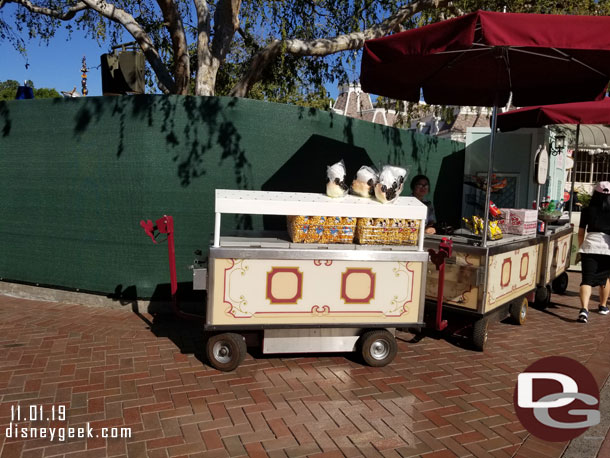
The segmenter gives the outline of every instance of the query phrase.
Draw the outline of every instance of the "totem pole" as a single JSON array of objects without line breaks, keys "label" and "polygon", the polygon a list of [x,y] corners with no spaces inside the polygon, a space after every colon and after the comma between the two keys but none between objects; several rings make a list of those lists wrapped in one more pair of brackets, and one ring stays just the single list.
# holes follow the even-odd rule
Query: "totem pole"
[{"label": "totem pole", "polygon": [[87,57],[83,56],[82,61],[82,65],[81,70],[82,74],[82,78],[81,82],[82,86],[82,95],[85,96],[88,94],[87,83],[87,75],[88,69],[86,63],[86,58]]}]

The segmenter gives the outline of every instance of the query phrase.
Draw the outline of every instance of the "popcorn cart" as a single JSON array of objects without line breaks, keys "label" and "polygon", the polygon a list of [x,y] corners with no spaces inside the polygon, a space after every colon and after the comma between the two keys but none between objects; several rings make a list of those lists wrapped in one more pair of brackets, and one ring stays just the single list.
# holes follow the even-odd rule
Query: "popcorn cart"
[{"label": "popcorn cart", "polygon": [[538,239],[542,240],[542,255],[538,269],[538,286],[535,297],[535,301],[536,306],[543,309],[547,307],[550,302],[551,295],[551,291],[558,294],[562,294],[566,291],[568,284],[568,276],[567,271],[570,264],[570,256],[573,230],[570,224],[560,225],[555,224],[553,225],[548,225],[544,235],[538,235]]},{"label": "popcorn cart", "polygon": [[[442,301],[453,305],[457,311],[474,314],[473,341],[481,350],[487,338],[487,317],[494,311],[508,311],[516,321],[523,321],[527,313],[527,298],[547,290],[547,275],[562,275],[561,256],[555,267],[542,260],[555,258],[548,253],[562,253],[560,243],[564,236],[558,232],[551,234],[547,245],[544,237],[511,235],[500,240],[488,240],[488,234],[498,108],[510,103],[520,107],[547,104],[553,104],[602,99],[607,90],[610,72],[609,50],[607,42],[588,38],[586,45],[578,43],[584,33],[592,37],[602,36],[610,24],[609,17],[524,14],[477,11],[469,14],[367,41],[364,45],[360,78],[362,90],[369,93],[417,103],[423,98],[430,105],[444,105],[492,107],[485,199],[483,209],[482,240],[476,242],[464,236],[454,236],[454,266],[447,265],[447,282],[451,284]],[[431,276],[426,294],[430,297],[434,288]],[[553,75],[553,84],[549,85],[548,75]]]},{"label": "popcorn cart", "polygon": [[[480,240],[464,235],[451,236],[453,244],[453,254],[446,259],[443,300],[443,309],[448,312],[468,316],[472,322],[472,343],[476,349],[483,350],[487,341],[489,320],[493,318],[502,319],[509,315],[515,324],[523,325],[527,319],[528,302],[533,302],[537,308],[544,308],[550,303],[551,291],[562,293],[566,291],[572,229],[569,224],[548,226],[544,235],[528,234],[505,234],[501,240],[488,241],[487,246],[480,246]],[[428,263],[426,297],[428,301],[436,299],[439,278],[433,265]],[[426,236],[425,247],[438,246],[439,235]]]},{"label": "popcorn cart", "polygon": [[[338,200],[320,194],[233,190],[216,190],[214,239],[207,258],[196,261],[193,271],[193,288],[207,290],[204,330],[210,333],[205,352],[211,365],[220,370],[234,370],[246,355],[245,334],[254,333],[262,343],[262,353],[360,352],[365,362],[373,366],[382,366],[391,362],[396,353],[395,329],[422,326],[428,254],[422,247],[427,207],[414,197],[401,197],[393,204],[385,205],[374,200],[349,195]],[[221,236],[221,218],[222,214],[286,215],[290,235],[258,233]],[[155,227],[150,220],[141,224],[153,239],[155,231],[168,234],[173,294],[176,277],[173,261],[173,220],[167,216],[158,220]]]}]

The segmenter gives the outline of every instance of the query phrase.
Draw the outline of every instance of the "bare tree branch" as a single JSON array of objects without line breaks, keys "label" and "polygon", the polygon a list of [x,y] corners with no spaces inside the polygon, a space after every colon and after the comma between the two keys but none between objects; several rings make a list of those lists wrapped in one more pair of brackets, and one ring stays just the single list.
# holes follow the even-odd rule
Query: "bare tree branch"
[{"label": "bare tree branch", "polygon": [[399,29],[400,24],[414,15],[430,8],[448,7],[451,2],[447,0],[420,0],[401,7],[397,12],[380,23],[362,31],[342,35],[332,38],[324,38],[307,41],[296,39],[290,39],[283,42],[279,40],[274,40],[256,54],[253,58],[249,69],[231,91],[231,96],[245,97],[254,84],[260,79],[264,69],[283,51],[298,56],[325,56],[348,50],[356,50],[362,48],[366,40],[382,37]]},{"label": "bare tree branch", "polygon": [[83,0],[87,7],[99,13],[105,17],[113,21],[121,24],[135,39],[141,48],[159,81],[159,88],[165,93],[175,93],[175,84],[173,79],[167,68],[163,62],[149,36],[133,17],[132,15],[114,5],[102,0]]},{"label": "bare tree branch", "polygon": [[14,3],[22,5],[31,12],[48,16],[65,21],[71,20],[77,13],[88,8],[84,2],[79,2],[69,8],[65,11],[42,7],[37,6],[33,4],[28,0],[3,0],[0,3],[0,9],[7,3]]},{"label": "bare tree branch", "polygon": [[[335,37],[310,40],[293,39],[272,41],[264,47],[257,44],[255,39],[239,27],[239,15],[242,0],[216,0],[212,31],[212,20],[209,0],[193,0],[197,14],[197,54],[198,64],[195,87],[196,95],[214,95],[218,70],[225,60],[236,32],[240,33],[246,42],[258,49],[246,73],[231,91],[232,96],[245,96],[256,82],[260,80],[264,70],[283,52],[296,56],[326,56],[343,51],[361,49],[366,40],[383,36],[398,31],[407,19],[424,10],[451,6],[450,0],[417,0],[400,8],[396,13],[379,23],[363,31],[341,35]],[[163,93],[186,94],[189,86],[190,68],[186,35],[176,0],[156,0],[161,10],[167,30],[171,38],[174,61],[174,68],[170,71],[161,58],[150,37],[129,12],[105,0],[77,0],[74,5],[64,9],[38,6],[31,0],[0,0],[0,7],[10,2],[21,5],[33,13],[39,14],[66,21],[74,18],[78,12],[89,9],[125,28],[138,43],[157,78],[159,87]],[[311,0],[311,7],[316,8],[315,0]]]},{"label": "bare tree branch", "polygon": [[254,37],[243,29],[242,27],[238,27],[237,32],[243,39],[246,44],[253,47],[254,48],[258,51],[260,49],[260,45],[259,45]]}]

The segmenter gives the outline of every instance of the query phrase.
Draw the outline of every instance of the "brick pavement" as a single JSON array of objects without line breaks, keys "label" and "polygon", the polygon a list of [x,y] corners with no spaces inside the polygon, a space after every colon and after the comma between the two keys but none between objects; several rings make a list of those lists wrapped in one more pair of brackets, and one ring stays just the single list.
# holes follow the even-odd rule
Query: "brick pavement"
[{"label": "brick pavement", "polygon": [[[580,275],[571,273],[570,287],[566,296],[553,296],[554,304],[545,312],[531,309],[526,326],[496,323],[491,326],[487,350],[480,354],[462,346],[459,340],[426,336],[422,338],[399,332],[399,354],[393,363],[383,369],[362,366],[355,355],[314,355],[302,357],[262,356],[254,350],[234,373],[219,373],[203,363],[203,336],[196,323],[139,316],[127,311],[0,297],[0,458],[19,457],[238,457],[322,457],[387,457],[420,456],[427,458],[462,456],[523,457],[559,457],[567,444],[547,444],[528,435],[515,416],[511,398],[518,373],[541,356],[565,355],[587,363],[601,387],[610,372],[610,359],[605,351],[610,343],[610,318],[592,314],[588,325],[574,323],[579,306],[575,293]],[[4,434],[10,420],[10,407],[17,405],[67,406],[67,426],[79,427],[89,422],[96,433],[103,427],[130,427],[131,439],[75,438],[61,442],[39,439],[7,439]],[[63,426],[64,422],[44,420],[34,426]]]}]

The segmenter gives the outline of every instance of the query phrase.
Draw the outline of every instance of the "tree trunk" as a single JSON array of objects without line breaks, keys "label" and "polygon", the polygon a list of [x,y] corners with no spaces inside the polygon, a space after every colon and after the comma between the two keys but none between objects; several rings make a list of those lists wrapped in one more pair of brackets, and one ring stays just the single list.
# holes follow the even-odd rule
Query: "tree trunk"
[{"label": "tree trunk", "polygon": [[173,0],[157,0],[164,17],[172,42],[172,47],[174,58],[174,65],[173,72],[175,85],[174,90],[174,94],[187,95],[188,91],[190,76],[190,63],[188,53],[188,47],[182,20],[176,4]]},{"label": "tree trunk", "polygon": [[211,19],[208,5],[205,0],[194,0],[198,23],[197,27],[198,31],[197,36],[197,67],[195,83],[195,95],[212,96],[214,92],[217,70],[212,72],[212,68],[214,65],[214,60],[211,53],[209,40],[211,29]]},{"label": "tree trunk", "polygon": [[197,45],[198,65],[195,88],[196,95],[204,95],[209,96],[214,95],[217,73],[229,50],[234,35],[239,26],[238,16],[241,5],[241,0],[220,0],[216,6],[214,21],[214,39],[211,47],[209,42],[210,30],[210,16],[208,6],[205,0],[195,0],[198,19],[198,36]]}]

